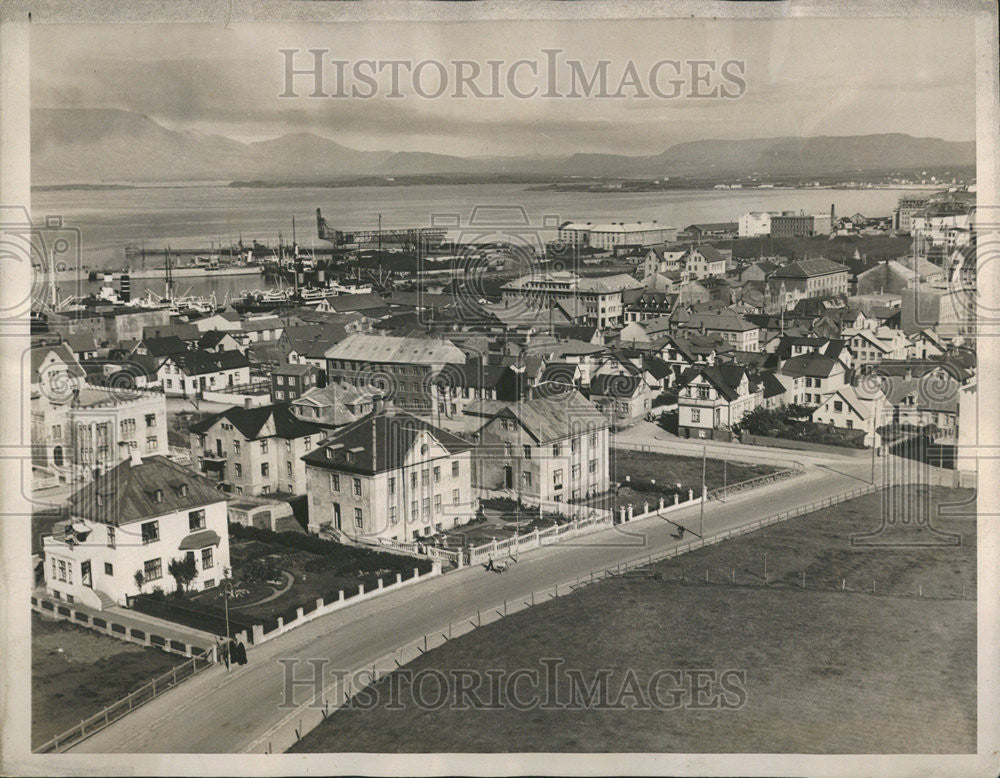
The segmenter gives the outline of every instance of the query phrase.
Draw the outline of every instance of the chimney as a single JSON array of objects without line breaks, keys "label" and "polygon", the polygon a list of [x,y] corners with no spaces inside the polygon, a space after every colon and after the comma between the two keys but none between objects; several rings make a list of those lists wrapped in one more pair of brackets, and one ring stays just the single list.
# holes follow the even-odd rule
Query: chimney
[{"label": "chimney", "polygon": [[131,464],[132,467],[139,467],[142,463],[142,458],[139,452],[138,447],[130,450]]}]

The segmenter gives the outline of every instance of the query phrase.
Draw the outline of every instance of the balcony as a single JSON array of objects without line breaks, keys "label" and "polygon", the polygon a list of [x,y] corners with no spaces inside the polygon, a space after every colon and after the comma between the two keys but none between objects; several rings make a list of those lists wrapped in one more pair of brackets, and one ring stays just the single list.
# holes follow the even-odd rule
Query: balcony
[{"label": "balcony", "polygon": [[228,454],[225,452],[220,453],[216,451],[205,451],[201,456],[205,462],[219,463],[220,462],[224,463],[227,459]]}]

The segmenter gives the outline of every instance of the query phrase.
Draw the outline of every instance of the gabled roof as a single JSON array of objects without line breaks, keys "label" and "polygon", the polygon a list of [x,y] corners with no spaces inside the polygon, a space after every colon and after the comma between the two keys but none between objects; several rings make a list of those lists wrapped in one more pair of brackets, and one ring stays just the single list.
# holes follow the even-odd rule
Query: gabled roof
[{"label": "gabled roof", "polygon": [[272,368],[271,375],[292,376],[303,376],[318,370],[317,366],[307,363],[285,363]]},{"label": "gabled roof", "polygon": [[592,377],[590,384],[590,390],[591,396],[626,398],[634,397],[644,386],[644,381],[641,373],[619,374],[615,375],[603,374]]},{"label": "gabled roof", "polygon": [[515,418],[535,441],[541,444],[559,441],[588,429],[596,431],[607,427],[609,422],[592,403],[575,390],[567,391],[558,387],[550,395],[512,403],[497,401],[482,401],[466,412],[476,415],[486,415],[490,417],[484,426],[497,417]]},{"label": "gabled roof", "polygon": [[154,325],[150,325],[143,327],[142,336],[143,341],[152,338],[165,338],[173,336],[185,341],[197,341],[201,335],[201,330],[194,324],[180,323],[182,324]]},{"label": "gabled roof", "polygon": [[323,468],[369,475],[397,469],[402,466],[419,434],[426,432],[452,455],[467,451],[474,446],[468,441],[406,413],[389,411],[382,411],[370,414],[336,431],[318,448],[302,458],[307,464]]},{"label": "gabled roof", "polygon": [[308,325],[299,325],[285,328],[282,338],[288,345],[288,353],[294,352],[309,358],[323,358],[327,350],[335,344],[347,337],[347,330],[341,324],[312,324]]},{"label": "gabled roof", "polygon": [[32,375],[32,382],[37,383],[40,379],[39,373],[50,353],[66,365],[67,370],[71,376],[81,378],[86,377],[86,372],[80,364],[76,357],[65,343],[59,343],[54,345],[35,347],[30,350]]},{"label": "gabled roof", "polygon": [[768,370],[764,370],[758,374],[760,379],[763,392],[763,397],[766,399],[786,393],[786,388],[772,371]]},{"label": "gabled roof", "polygon": [[201,375],[218,372],[225,370],[232,370],[249,367],[250,363],[247,357],[241,352],[234,350],[217,353],[198,350],[190,350],[183,353],[169,355],[166,359],[177,365],[186,376]]},{"label": "gabled roof", "polygon": [[848,268],[834,261],[820,257],[821,258],[797,260],[775,270],[768,278],[807,278],[831,274],[838,272],[847,272]]},{"label": "gabled roof", "polygon": [[351,360],[365,362],[432,365],[444,363],[462,365],[466,362],[465,354],[451,342],[443,339],[385,336],[354,333],[329,348],[325,354],[327,359]]},{"label": "gabled roof", "polygon": [[198,348],[203,349],[211,349],[217,346],[228,336],[232,339],[232,333],[227,330],[210,330],[203,333],[198,342]]},{"label": "gabled roof", "polygon": [[726,261],[726,257],[714,247],[710,245],[694,246],[689,250],[689,254],[697,252],[701,254],[708,262],[715,262]]},{"label": "gabled roof", "polygon": [[143,338],[142,343],[148,351],[151,356],[158,357],[164,357],[183,353],[188,351],[188,344],[183,340],[175,335],[169,335],[171,336]]},{"label": "gabled roof", "polygon": [[70,334],[65,335],[63,339],[71,350],[75,353],[94,351],[98,348],[92,334],[82,333]]},{"label": "gabled roof", "polygon": [[[272,437],[284,439],[294,439],[319,433],[323,430],[316,425],[302,420],[292,414],[287,404],[275,404],[254,408],[235,406],[190,426],[190,431],[196,434],[204,434],[221,421],[228,421],[241,433],[246,440],[255,440],[266,437]],[[262,435],[261,431],[269,421],[273,422],[274,434]]]},{"label": "gabled roof", "polygon": [[781,369],[782,374],[795,377],[801,376],[825,378],[831,376],[839,362],[829,357],[812,353],[792,357],[785,362]]},{"label": "gabled roof", "polygon": [[[117,526],[136,523],[150,518],[179,511],[186,511],[226,500],[225,494],[220,493],[212,481],[162,456],[151,456],[142,460],[140,464],[134,466],[129,458],[80,489],[69,498],[71,515]],[[157,489],[162,493],[162,502],[156,502]],[[118,543],[125,543],[127,539],[119,539]]]},{"label": "gabled roof", "polygon": [[685,386],[699,376],[703,376],[727,400],[732,401],[739,397],[738,389],[744,376],[749,375],[743,367],[733,364],[726,363],[712,366],[688,368],[679,378],[678,385]]}]

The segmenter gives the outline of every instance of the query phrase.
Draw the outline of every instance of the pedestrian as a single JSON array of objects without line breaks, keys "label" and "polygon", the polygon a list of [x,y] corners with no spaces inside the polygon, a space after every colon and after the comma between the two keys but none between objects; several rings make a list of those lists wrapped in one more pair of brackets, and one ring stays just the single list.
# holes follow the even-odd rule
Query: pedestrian
[{"label": "pedestrian", "polygon": [[224,662],[228,672],[230,669],[230,659],[229,642],[219,635],[217,645],[217,650],[220,661]]},{"label": "pedestrian", "polygon": [[235,645],[235,661],[241,666],[247,664],[247,657],[245,644],[243,642],[242,636],[237,638]]},{"label": "pedestrian", "polygon": [[487,571],[494,571],[495,569],[494,563],[491,554],[488,558],[487,566],[486,564],[485,569]]}]

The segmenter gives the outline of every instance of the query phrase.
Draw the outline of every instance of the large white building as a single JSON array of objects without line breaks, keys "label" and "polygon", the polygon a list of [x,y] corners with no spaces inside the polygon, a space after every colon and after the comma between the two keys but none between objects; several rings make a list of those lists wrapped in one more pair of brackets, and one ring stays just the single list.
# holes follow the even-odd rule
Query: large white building
[{"label": "large white building", "polygon": [[647,246],[672,242],[677,239],[677,228],[659,224],[656,220],[649,222],[616,222],[596,224],[589,222],[564,222],[559,227],[558,237],[560,242],[566,245],[580,247],[588,246],[597,249],[612,250],[619,246]]},{"label": "large white building", "polygon": [[771,217],[778,214],[771,212],[748,212],[741,215],[738,220],[738,236],[742,238],[769,236],[771,229]]},{"label": "large white building", "polygon": [[503,302],[507,305],[514,303],[527,303],[544,308],[556,301],[575,300],[582,305],[587,323],[602,328],[622,324],[624,309],[622,293],[626,290],[643,288],[643,284],[631,276],[623,274],[601,277],[580,277],[568,271],[555,271],[527,275],[510,282],[502,287]]},{"label": "large white building", "polygon": [[127,604],[127,598],[159,588],[168,593],[176,589],[175,579],[168,573],[169,562],[188,556],[194,557],[196,574],[188,589],[209,589],[226,577],[224,571],[230,564],[226,497],[208,480],[160,455],[144,459],[136,453],[76,492],[69,501],[69,520],[56,525],[52,535],[42,538],[45,586],[50,596],[98,609]]}]

